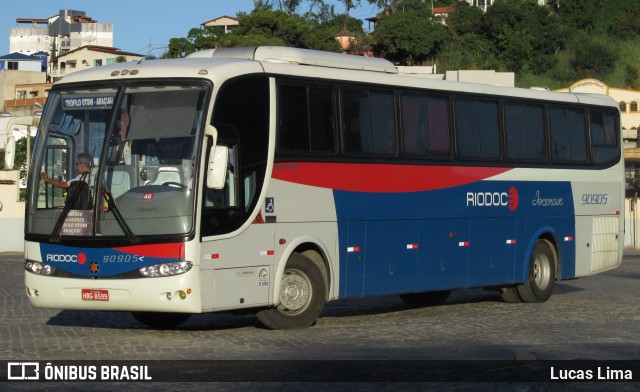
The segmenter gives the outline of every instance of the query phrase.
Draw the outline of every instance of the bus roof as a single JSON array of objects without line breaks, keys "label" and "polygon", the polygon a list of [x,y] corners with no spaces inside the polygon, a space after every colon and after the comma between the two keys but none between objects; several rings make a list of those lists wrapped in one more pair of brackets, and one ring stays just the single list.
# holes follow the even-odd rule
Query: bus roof
[{"label": "bus roof", "polygon": [[408,74],[399,74],[396,67],[389,61],[382,59],[296,48],[268,46],[213,49],[194,53],[183,59],[150,60],[114,64],[71,73],[55,84],[104,80],[150,78],[204,78],[215,81],[222,81],[229,77],[252,73],[263,73],[316,78],[340,81],[350,81],[439,91],[443,93],[454,92],[533,99],[539,100],[590,104],[608,106],[617,106],[616,102],[606,95],[586,94],[578,94],[567,92],[552,92],[541,89],[528,89],[485,84],[431,79]]}]

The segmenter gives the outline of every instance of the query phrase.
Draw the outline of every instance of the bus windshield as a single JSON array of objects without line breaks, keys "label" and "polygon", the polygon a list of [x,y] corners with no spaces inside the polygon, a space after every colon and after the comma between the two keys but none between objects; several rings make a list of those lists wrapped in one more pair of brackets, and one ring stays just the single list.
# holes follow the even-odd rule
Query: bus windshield
[{"label": "bus windshield", "polygon": [[192,232],[194,217],[194,195],[199,139],[203,122],[203,109],[207,89],[200,85],[150,85],[146,84],[123,87],[80,89],[58,89],[51,92],[41,125],[34,158],[34,171],[31,180],[32,191],[28,206],[27,234],[47,235],[53,238],[87,236],[125,237],[177,234],[186,234]]}]

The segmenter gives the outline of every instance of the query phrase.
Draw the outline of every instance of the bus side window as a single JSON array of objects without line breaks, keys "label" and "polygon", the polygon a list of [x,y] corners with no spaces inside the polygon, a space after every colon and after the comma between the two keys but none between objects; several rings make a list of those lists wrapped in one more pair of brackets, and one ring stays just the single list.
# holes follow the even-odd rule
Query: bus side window
[{"label": "bus side window", "polygon": [[585,121],[584,111],[565,108],[551,108],[549,111],[549,126],[551,141],[551,151],[552,159],[556,162],[564,162],[585,163],[587,158],[587,153]]},{"label": "bus side window", "polygon": [[342,120],[343,124],[342,131],[343,135],[344,151],[348,153],[356,153],[369,152],[371,149],[371,142],[370,135],[368,135],[370,127],[369,122],[369,111],[368,96],[366,92],[362,91],[350,91],[346,90],[342,92]]},{"label": "bus side window", "polygon": [[403,146],[404,152],[409,156],[416,157],[427,156],[426,117],[426,98],[422,96],[403,95],[401,99],[401,112],[403,140]]},{"label": "bus side window", "polygon": [[527,105],[514,103],[505,105],[505,130],[506,138],[507,158],[514,160],[527,161],[542,161],[546,158],[545,149],[544,127],[543,107],[535,105]]},{"label": "bus side window", "polygon": [[395,124],[393,95],[389,93],[370,93],[371,117],[371,127],[372,153],[387,155],[395,154],[396,150]]},{"label": "bus side window", "polygon": [[612,161],[616,159],[618,154],[617,143],[616,120],[613,112],[608,112],[593,110],[591,113],[591,147],[593,160],[595,164],[604,164]]},{"label": "bus side window", "polygon": [[443,97],[427,97],[427,120],[429,144],[429,157],[448,157],[450,154],[450,141],[449,116],[448,99]]}]

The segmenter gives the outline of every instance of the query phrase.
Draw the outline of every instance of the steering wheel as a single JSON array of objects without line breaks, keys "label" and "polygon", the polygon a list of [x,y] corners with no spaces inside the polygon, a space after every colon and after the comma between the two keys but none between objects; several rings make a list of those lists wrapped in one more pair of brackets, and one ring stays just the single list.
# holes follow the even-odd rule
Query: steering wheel
[{"label": "steering wheel", "polygon": [[178,182],[168,181],[170,182],[165,182],[161,184],[164,186],[169,186],[178,187],[183,189],[187,189],[188,188],[187,186],[182,184]]}]

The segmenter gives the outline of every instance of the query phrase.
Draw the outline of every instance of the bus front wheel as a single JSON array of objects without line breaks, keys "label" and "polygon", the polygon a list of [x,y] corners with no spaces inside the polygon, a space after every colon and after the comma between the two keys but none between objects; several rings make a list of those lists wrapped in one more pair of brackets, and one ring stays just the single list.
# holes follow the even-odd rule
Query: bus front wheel
[{"label": "bus front wheel", "polygon": [[275,307],[261,311],[256,315],[262,324],[271,329],[286,329],[303,328],[313,325],[322,311],[326,296],[326,287],[322,272],[313,261],[299,253],[293,253],[287,262],[283,275],[279,292],[279,304]]},{"label": "bus front wheel", "polygon": [[535,245],[530,261],[528,278],[526,282],[517,286],[517,291],[523,302],[527,303],[544,302],[550,298],[554,287],[556,263],[556,256],[551,244],[545,240],[538,240]]}]

